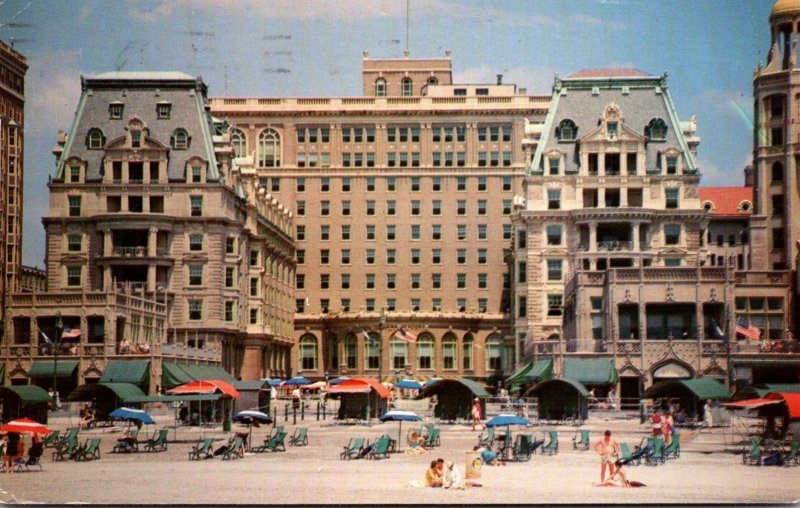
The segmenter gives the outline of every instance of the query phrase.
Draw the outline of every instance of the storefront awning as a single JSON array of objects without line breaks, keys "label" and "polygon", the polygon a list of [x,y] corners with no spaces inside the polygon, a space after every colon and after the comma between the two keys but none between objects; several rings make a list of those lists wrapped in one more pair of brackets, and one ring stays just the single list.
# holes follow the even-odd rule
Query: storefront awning
[{"label": "storefront awning", "polygon": [[136,385],[129,383],[93,383],[81,385],[69,394],[69,401],[90,401],[96,399],[108,397],[111,393],[123,403],[130,403],[132,398],[145,396],[144,392]]},{"label": "storefront awning", "polygon": [[505,381],[506,385],[512,386],[521,384],[525,382],[524,379],[527,374],[532,370],[533,366],[533,362],[528,362],[522,366],[509,377]]},{"label": "storefront awning", "polygon": [[130,398],[125,402],[132,403],[155,403],[174,402],[215,401],[221,398],[222,394],[184,394],[180,395],[140,396]]},{"label": "storefront awning", "polygon": [[74,360],[58,360],[57,367],[53,365],[57,362],[44,360],[46,361],[34,361],[32,367],[28,373],[28,377],[44,378],[49,377],[53,377],[54,373],[54,369],[57,369],[56,373],[56,377],[71,377],[77,368],[78,361]]},{"label": "storefront awning", "polygon": [[235,381],[235,378],[219,366],[213,365],[180,364],[173,362],[164,362],[162,365],[162,388],[168,389],[188,383],[192,381],[199,381],[213,379],[218,379],[229,382]]},{"label": "storefront awning", "polygon": [[11,385],[7,386],[0,386],[0,393],[7,392],[13,392],[22,402],[27,404],[36,403],[49,403],[53,400],[44,389],[35,385]]},{"label": "storefront awning", "polygon": [[146,383],[149,372],[149,361],[133,360],[111,360],[108,364],[100,380],[100,383],[129,383],[141,386]]},{"label": "storefront awning", "polygon": [[731,394],[722,383],[712,378],[705,377],[694,379],[685,379],[667,380],[656,382],[645,391],[648,398],[657,398],[679,396],[688,392],[695,398],[700,401],[711,399],[714,400],[722,399],[727,400],[731,398]]},{"label": "storefront awning", "polygon": [[564,360],[562,378],[571,379],[577,381],[586,386],[599,385],[615,385],[619,380],[618,371],[614,366],[613,359],[594,359],[566,358]]},{"label": "storefront awning", "polygon": [[376,380],[371,378],[352,378],[354,379],[349,379],[327,389],[327,393],[368,393],[372,390],[375,390],[379,397],[386,399],[390,397],[391,393],[388,389]]}]

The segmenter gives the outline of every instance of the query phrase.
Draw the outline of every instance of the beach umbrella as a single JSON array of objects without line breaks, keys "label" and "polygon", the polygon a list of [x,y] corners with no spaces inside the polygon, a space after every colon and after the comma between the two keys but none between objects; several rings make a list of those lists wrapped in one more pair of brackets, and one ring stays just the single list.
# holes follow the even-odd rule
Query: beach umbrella
[{"label": "beach umbrella", "polygon": [[243,410],[235,414],[232,418],[233,421],[239,423],[246,424],[249,430],[248,437],[248,450],[252,439],[252,427],[255,423],[257,427],[261,423],[267,424],[272,423],[272,418],[268,415],[260,411],[252,410]]},{"label": "beach umbrella", "polygon": [[284,381],[285,380],[274,378],[270,379],[267,379],[268,384],[272,387],[277,387],[281,385]]},{"label": "beach umbrella", "polygon": [[41,434],[45,435],[50,434],[52,430],[41,424],[33,420],[26,418],[20,418],[8,422],[0,427],[0,431],[5,432],[28,433]]},{"label": "beach umbrella", "polygon": [[308,390],[313,389],[317,389],[324,388],[328,385],[323,381],[319,381],[305,386],[303,388]]},{"label": "beach umbrella", "polygon": [[311,381],[301,376],[291,378],[283,383],[281,385],[290,386],[302,386],[306,385],[311,384]]},{"label": "beach umbrella", "polygon": [[350,378],[346,376],[342,376],[337,378],[330,381],[328,385],[335,386],[342,382],[350,379]]},{"label": "beach umbrella", "polygon": [[109,413],[109,416],[115,419],[131,422],[140,422],[143,424],[154,424],[155,422],[151,416],[146,412],[142,410],[124,407],[120,407]]},{"label": "beach umbrella", "polygon": [[485,425],[488,427],[495,427],[515,425],[519,425],[526,426],[530,425],[529,420],[523,417],[519,416],[515,414],[500,414],[487,421]]},{"label": "beach umbrella", "polygon": [[380,417],[381,422],[392,421],[399,421],[398,438],[398,451],[402,451],[402,439],[401,441],[402,425],[402,421],[421,421],[421,418],[416,414],[410,411],[396,410],[391,410]]},{"label": "beach umbrella", "polygon": [[422,388],[422,384],[412,379],[403,379],[398,382],[395,386],[396,388],[403,389],[419,390]]},{"label": "beach umbrella", "polygon": [[434,377],[425,382],[423,386],[426,387],[432,384],[441,380],[442,380],[442,378]]}]

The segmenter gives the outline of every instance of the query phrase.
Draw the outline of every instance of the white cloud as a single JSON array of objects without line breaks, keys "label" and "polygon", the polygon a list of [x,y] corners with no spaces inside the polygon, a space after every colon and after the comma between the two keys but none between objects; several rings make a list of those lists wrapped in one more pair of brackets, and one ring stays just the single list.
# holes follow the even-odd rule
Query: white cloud
[{"label": "white cloud", "polygon": [[161,20],[170,17],[177,8],[184,6],[189,7],[186,3],[171,0],[169,1],[165,1],[155,5],[154,9],[145,10],[140,2],[132,3],[130,4],[136,6],[132,8],[130,12],[132,18],[138,21],[147,23]]},{"label": "white cloud", "polygon": [[744,168],[748,165],[752,164],[752,155],[747,155],[738,166],[733,167],[721,168],[711,161],[700,156],[697,163],[701,173],[701,186],[706,187],[732,187],[744,185]]},{"label": "white cloud", "polygon": [[37,127],[38,132],[44,134],[49,133],[53,140],[58,129],[69,130],[74,111],[80,95],[80,71],[77,65],[79,50],[60,51],[53,50],[42,53],[34,53],[27,56],[29,67],[27,78],[26,95],[27,101],[26,108],[27,118],[26,123]]}]

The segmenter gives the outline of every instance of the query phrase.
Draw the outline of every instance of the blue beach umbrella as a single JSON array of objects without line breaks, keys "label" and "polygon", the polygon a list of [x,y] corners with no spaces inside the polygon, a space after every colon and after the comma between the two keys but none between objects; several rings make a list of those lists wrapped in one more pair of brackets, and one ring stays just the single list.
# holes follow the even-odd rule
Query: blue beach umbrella
[{"label": "blue beach umbrella", "polygon": [[252,410],[244,410],[235,414],[232,418],[233,421],[238,422],[249,424],[255,421],[259,423],[263,423],[267,424],[272,423],[272,417],[260,411]]},{"label": "blue beach umbrella", "polygon": [[526,426],[530,425],[529,420],[523,417],[513,414],[500,414],[487,421],[485,425],[488,427],[495,427],[515,425],[519,425]]},{"label": "blue beach umbrella", "polygon": [[422,384],[421,384],[415,380],[411,379],[403,379],[398,382],[395,386],[396,388],[405,389],[419,390],[422,388]]},{"label": "blue beach umbrella", "polygon": [[301,376],[297,376],[299,377],[295,377],[291,378],[282,385],[289,386],[301,386],[311,384],[311,381]]},{"label": "blue beach umbrella", "polygon": [[346,376],[342,376],[337,378],[330,381],[329,384],[331,386],[335,386],[342,382],[350,379],[350,378]]},{"label": "blue beach umbrella", "polygon": [[115,419],[132,422],[133,421],[138,421],[144,424],[153,424],[155,423],[152,417],[146,412],[142,410],[124,407],[120,407],[109,413],[109,416]]},{"label": "blue beach umbrella", "polygon": [[402,451],[402,443],[401,439],[402,425],[402,421],[421,421],[421,418],[416,414],[410,411],[396,410],[391,410],[380,417],[380,421],[384,422],[389,421],[399,421],[398,438],[398,447],[401,448],[397,451]]},{"label": "blue beach umbrella", "polygon": [[277,387],[281,385],[284,381],[285,380],[274,378],[266,380],[268,381],[269,386],[273,387]]}]

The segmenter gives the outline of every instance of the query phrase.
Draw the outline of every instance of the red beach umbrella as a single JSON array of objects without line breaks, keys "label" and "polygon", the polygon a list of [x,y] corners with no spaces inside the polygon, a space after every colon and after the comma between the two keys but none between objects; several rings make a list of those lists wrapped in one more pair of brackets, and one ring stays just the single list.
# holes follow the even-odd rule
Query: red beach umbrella
[{"label": "red beach umbrella", "polygon": [[27,418],[22,418],[20,419],[12,420],[0,427],[0,431],[9,432],[43,434],[43,435],[50,434],[52,430],[37,422]]}]

